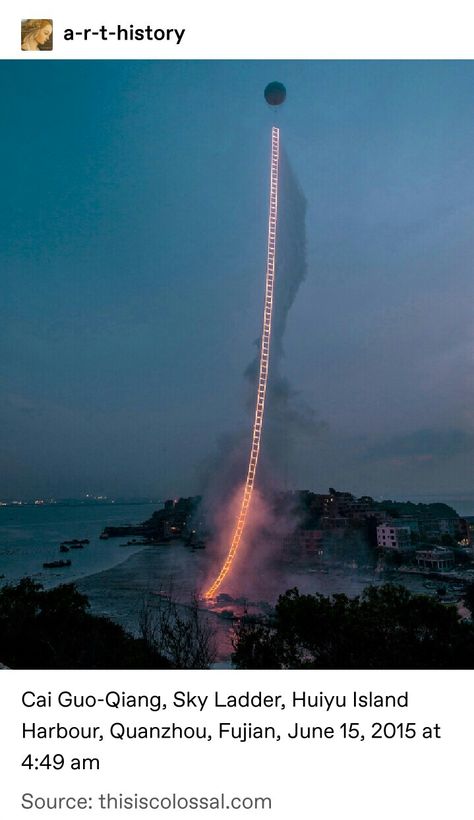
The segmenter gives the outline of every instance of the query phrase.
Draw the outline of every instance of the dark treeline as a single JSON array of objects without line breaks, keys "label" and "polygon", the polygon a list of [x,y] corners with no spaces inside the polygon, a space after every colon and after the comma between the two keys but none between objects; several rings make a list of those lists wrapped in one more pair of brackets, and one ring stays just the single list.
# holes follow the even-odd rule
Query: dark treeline
[{"label": "dark treeline", "polygon": [[349,598],[342,593],[328,597],[321,595],[300,595],[297,589],[290,590],[280,597],[273,616],[265,620],[247,617],[241,620],[235,631],[233,661],[238,668],[315,669],[365,669],[413,669],[474,668],[474,626],[471,621],[460,620],[455,606],[446,606],[427,596],[412,594],[402,586],[367,587],[361,596]]},{"label": "dark treeline", "polygon": [[[297,589],[290,590],[280,597],[272,615],[267,618],[243,617],[235,628],[233,662],[237,668],[262,669],[364,669],[412,669],[474,668],[474,624],[460,619],[455,606],[447,606],[428,596],[412,594],[402,586],[385,585],[380,587],[369,587],[358,597],[350,598],[345,595],[300,595]],[[141,637],[136,638],[107,618],[90,614],[88,600],[71,583],[45,591],[41,585],[26,578],[16,585],[5,585],[0,591],[0,661],[10,668],[57,669],[209,668],[213,660],[212,637],[196,606],[184,618],[172,605],[156,614],[147,607],[139,615]],[[474,586],[466,590],[466,604],[474,607]]]},{"label": "dark treeline", "polygon": [[0,591],[0,661],[10,668],[59,669],[91,669],[168,668],[171,664],[142,638],[135,638],[127,633],[121,626],[106,618],[90,614],[88,599],[79,592],[73,584],[62,585],[46,591],[41,585],[26,577],[16,585],[5,585]]}]

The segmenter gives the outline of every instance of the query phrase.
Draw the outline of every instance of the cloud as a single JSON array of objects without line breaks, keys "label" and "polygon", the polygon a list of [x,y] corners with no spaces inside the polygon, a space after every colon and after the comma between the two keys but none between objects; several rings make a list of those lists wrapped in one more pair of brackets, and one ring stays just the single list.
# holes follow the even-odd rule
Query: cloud
[{"label": "cloud", "polygon": [[393,436],[369,446],[361,458],[365,461],[386,461],[395,466],[402,466],[410,463],[417,464],[444,461],[463,453],[474,450],[474,434],[458,429],[438,430],[430,428],[424,428],[409,433]]}]

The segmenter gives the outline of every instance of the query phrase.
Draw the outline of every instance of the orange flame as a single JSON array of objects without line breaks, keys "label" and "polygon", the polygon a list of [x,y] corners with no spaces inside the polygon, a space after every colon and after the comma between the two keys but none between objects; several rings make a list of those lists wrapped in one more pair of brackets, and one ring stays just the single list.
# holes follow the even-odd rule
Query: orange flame
[{"label": "orange flame", "polygon": [[229,550],[219,574],[204,594],[204,598],[208,599],[213,598],[230,570],[239,547],[244,530],[253,492],[261,440],[268,375],[273,302],[273,294],[275,270],[276,236],[278,201],[279,143],[279,131],[278,127],[272,127],[270,192],[265,299],[263,318],[263,328],[260,355],[260,363],[256,407],[248,469],[239,515],[237,520]]}]

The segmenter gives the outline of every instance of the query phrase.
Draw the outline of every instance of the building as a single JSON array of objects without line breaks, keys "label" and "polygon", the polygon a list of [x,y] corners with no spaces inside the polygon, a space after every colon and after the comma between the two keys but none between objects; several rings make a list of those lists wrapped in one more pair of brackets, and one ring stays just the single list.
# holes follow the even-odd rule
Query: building
[{"label": "building", "polygon": [[325,533],[319,529],[311,529],[309,530],[299,529],[283,538],[283,546],[286,552],[295,557],[303,557],[313,555],[321,556],[323,553],[323,541]]},{"label": "building", "polygon": [[444,535],[448,535],[454,538],[457,537],[460,526],[460,519],[457,517],[445,518],[435,518],[423,517],[419,519],[420,529],[420,533],[426,540],[438,540]]},{"label": "building", "polygon": [[451,569],[454,565],[454,555],[451,550],[439,547],[435,547],[430,549],[416,551],[416,559],[417,563],[420,568],[440,571]]},{"label": "building", "polygon": [[329,530],[341,533],[345,532],[348,527],[350,522],[349,518],[345,517],[335,516],[322,516],[320,520],[320,527],[324,530]]},{"label": "building", "polygon": [[410,531],[416,535],[420,535],[420,523],[419,519],[409,516],[405,515],[401,515],[397,521],[397,526],[408,527]]},{"label": "building", "polygon": [[395,550],[400,552],[409,551],[412,547],[410,533],[411,535],[410,527],[406,526],[402,527],[396,526],[392,524],[385,523],[377,527],[377,544],[378,548]]},{"label": "building", "polygon": [[324,533],[323,531],[314,529],[315,530],[299,530],[296,534],[295,541],[300,548],[310,553],[322,554],[323,550],[322,549]]}]

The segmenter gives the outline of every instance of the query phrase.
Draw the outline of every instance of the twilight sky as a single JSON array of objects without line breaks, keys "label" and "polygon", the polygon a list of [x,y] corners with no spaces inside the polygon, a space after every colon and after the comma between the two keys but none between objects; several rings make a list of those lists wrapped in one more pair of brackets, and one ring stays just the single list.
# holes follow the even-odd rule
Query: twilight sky
[{"label": "twilight sky", "polygon": [[331,486],[376,496],[420,499],[474,498],[473,303],[474,213],[474,62],[415,62],[0,61],[3,154],[0,265],[1,294],[0,496],[96,493],[163,496],[198,492],[203,469],[228,435],[251,433],[244,371],[253,357],[260,328],[265,262],[270,130],[273,116],[261,97],[265,83],[277,78],[287,85],[288,100],[278,115],[282,141],[307,199],[307,274],[289,315],[282,372],[317,421],[295,441],[284,475],[288,486],[322,491]]}]

